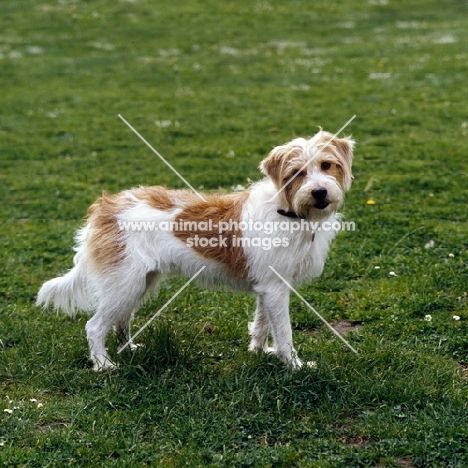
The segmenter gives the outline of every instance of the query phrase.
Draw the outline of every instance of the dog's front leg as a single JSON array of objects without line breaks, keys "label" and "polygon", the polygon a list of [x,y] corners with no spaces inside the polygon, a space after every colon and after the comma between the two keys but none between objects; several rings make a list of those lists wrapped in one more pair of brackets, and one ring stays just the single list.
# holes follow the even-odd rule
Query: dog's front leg
[{"label": "dog's front leg", "polygon": [[274,343],[274,352],[281,361],[295,369],[302,367],[302,362],[298,357],[292,341],[292,331],[289,314],[289,289],[284,285],[280,285],[276,284],[276,288],[267,290],[263,295],[263,304],[264,310],[269,319],[272,334]]},{"label": "dog's front leg", "polygon": [[256,351],[274,352],[274,349],[268,347],[268,335],[270,326],[268,317],[265,311],[263,298],[263,294],[257,294],[257,305],[253,322],[249,322],[248,327],[251,340],[249,347],[249,351],[258,352]]}]

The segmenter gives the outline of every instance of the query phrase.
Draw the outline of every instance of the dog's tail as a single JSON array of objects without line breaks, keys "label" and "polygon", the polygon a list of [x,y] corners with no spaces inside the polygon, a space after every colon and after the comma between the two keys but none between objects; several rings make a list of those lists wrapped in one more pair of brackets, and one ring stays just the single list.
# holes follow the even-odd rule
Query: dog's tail
[{"label": "dog's tail", "polygon": [[75,316],[78,310],[93,312],[96,307],[96,296],[93,290],[92,283],[86,269],[86,248],[84,240],[86,236],[86,227],[77,232],[76,238],[78,246],[74,249],[77,253],[74,259],[75,267],[63,276],[52,279],[43,284],[38,294],[36,302],[37,306],[43,305],[45,310],[53,302],[55,310],[60,310],[71,316]]},{"label": "dog's tail", "polygon": [[94,306],[87,282],[86,277],[84,273],[82,264],[78,263],[75,267],[62,277],[58,277],[48,281],[42,286],[38,294],[36,302],[37,306],[43,305],[47,309],[52,302],[56,310],[60,310],[71,316],[75,316],[78,310],[81,310],[90,312],[94,310]]}]

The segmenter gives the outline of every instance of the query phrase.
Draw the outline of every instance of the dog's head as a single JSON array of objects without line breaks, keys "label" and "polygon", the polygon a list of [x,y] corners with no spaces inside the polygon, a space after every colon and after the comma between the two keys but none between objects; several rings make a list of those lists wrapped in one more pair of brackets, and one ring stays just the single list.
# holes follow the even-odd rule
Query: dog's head
[{"label": "dog's head", "polygon": [[333,212],[337,211],[344,199],[344,193],[350,189],[352,177],[351,171],[354,142],[351,138],[338,138],[328,132],[320,130],[315,136],[309,139],[297,138],[286,144],[274,148],[260,166],[261,171],[272,179],[278,191],[277,198],[282,209],[310,219],[322,219],[327,217]]}]

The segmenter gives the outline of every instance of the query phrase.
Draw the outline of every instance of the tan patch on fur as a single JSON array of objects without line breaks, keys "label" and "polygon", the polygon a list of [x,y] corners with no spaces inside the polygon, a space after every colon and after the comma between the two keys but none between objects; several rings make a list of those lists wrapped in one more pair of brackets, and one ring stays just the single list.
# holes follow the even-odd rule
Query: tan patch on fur
[{"label": "tan patch on fur", "polygon": [[[117,219],[119,214],[136,203],[135,198],[155,209],[168,211],[179,207],[183,210],[176,219],[180,220],[201,222],[211,218],[215,224],[219,221],[232,219],[238,222],[237,209],[241,210],[242,201],[248,196],[234,195],[208,197],[209,203],[200,201],[197,195],[185,190],[176,190],[172,191],[160,186],[140,187],[114,195],[110,195],[105,192],[88,210],[87,223],[89,227],[87,242],[91,263],[94,270],[101,273],[111,268],[123,260],[125,256],[125,244],[121,237],[121,232]],[[246,262],[241,248],[231,247],[233,235],[241,236],[240,232],[224,233],[229,248],[194,248],[206,256],[226,264],[234,271],[243,277],[245,268]],[[209,238],[219,234],[216,227],[213,232],[201,231],[187,231],[175,232],[176,237],[185,239],[197,235]]]},{"label": "tan patch on fur", "polygon": [[171,210],[175,205],[174,200],[174,196],[175,192],[172,192],[161,186],[154,186],[152,187],[142,187],[136,188],[131,190],[131,193],[137,198],[153,208],[164,211]]},{"label": "tan patch on fur", "polygon": [[172,191],[160,186],[140,187],[114,195],[109,195],[106,191],[88,210],[88,219],[89,231],[87,240],[91,261],[94,269],[101,273],[119,263],[125,257],[125,245],[121,240],[121,232],[117,220],[117,216],[135,203],[131,195],[155,209],[162,210],[170,210],[177,206],[177,199],[192,200],[195,196],[184,190]]},{"label": "tan patch on fur", "polygon": [[[294,197],[297,192],[301,187],[304,182],[304,176],[299,175],[294,178],[285,187],[283,191],[283,198],[286,202],[286,205],[281,206],[285,206],[287,211],[293,210]],[[282,184],[282,186],[286,184],[290,178],[284,178]],[[296,213],[299,214],[304,214],[302,213]]]},{"label": "tan patch on fur", "polygon": [[324,174],[334,177],[340,186],[344,193],[346,191],[350,188],[351,180],[351,176],[349,166],[347,162],[340,156],[336,154],[336,149],[334,152],[331,148],[327,153],[328,147],[320,157],[317,163],[320,167],[323,162],[327,162],[331,163],[331,167],[328,169],[321,169]]},{"label": "tan patch on fur", "polygon": [[[274,148],[262,163],[260,167],[262,172],[270,177],[278,188],[283,187],[293,175],[294,172],[288,167],[293,159],[300,159],[303,149],[297,145],[292,147],[288,144]],[[282,190],[278,197],[281,206],[288,211],[292,208],[292,198],[294,191],[299,188],[303,181],[302,177],[298,176]],[[305,160],[298,164],[298,170],[304,164]]]},{"label": "tan patch on fur", "polygon": [[200,202],[199,196],[193,192],[188,190],[170,190],[162,186],[152,186],[150,187],[141,187],[132,189],[130,193],[138,199],[153,208],[164,211],[169,211],[175,208],[183,206],[187,204]]},{"label": "tan patch on fur", "polygon": [[344,191],[343,178],[343,173],[341,169],[341,165],[335,156],[327,157],[326,152],[320,158],[317,163],[320,167],[323,162],[331,162],[331,167],[325,170],[321,169],[324,174],[334,177]]},{"label": "tan patch on fur", "polygon": [[119,240],[120,232],[116,217],[120,213],[131,204],[130,200],[121,194],[113,195],[103,192],[102,197],[98,199],[88,210],[88,220],[89,230],[87,240],[87,244],[89,249],[90,259],[95,270],[101,273],[120,262],[124,258],[125,252],[125,245]]},{"label": "tan patch on fur", "polygon": [[[184,205],[181,212],[176,216],[175,220],[179,225],[185,221],[186,229],[173,231],[175,236],[186,243],[190,239],[194,240],[196,235],[198,238],[213,239],[217,241],[216,245],[203,247],[194,245],[191,247],[202,255],[225,265],[237,276],[244,277],[248,275],[247,262],[243,248],[233,243],[233,237],[242,238],[242,231],[235,229],[220,233],[218,227],[221,222],[234,222],[238,225],[241,215],[242,207],[249,195],[248,191],[236,194],[226,195],[216,195],[206,196],[207,201],[194,200]],[[200,230],[200,221],[208,224],[211,219],[213,226],[211,230]],[[219,235],[225,241],[226,247],[219,242]]]},{"label": "tan patch on fur", "polygon": [[352,177],[351,174],[354,141],[350,138],[333,138],[332,134],[328,132],[322,131],[320,135],[320,139],[324,145],[328,143],[328,145],[324,150],[320,160],[325,162],[327,159],[327,153],[331,156],[328,160],[334,163],[334,166],[325,173],[332,175],[340,184],[343,190],[346,191],[350,189]]}]

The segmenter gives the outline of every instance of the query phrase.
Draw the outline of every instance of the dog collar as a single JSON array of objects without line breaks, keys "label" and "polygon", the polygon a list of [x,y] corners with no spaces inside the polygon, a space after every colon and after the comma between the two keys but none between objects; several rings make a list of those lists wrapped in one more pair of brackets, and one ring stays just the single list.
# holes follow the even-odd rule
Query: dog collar
[{"label": "dog collar", "polygon": [[282,209],[278,209],[277,212],[279,214],[287,217],[299,219],[306,219],[306,216],[301,214],[298,215],[298,214],[292,211],[286,211]]},{"label": "dog collar", "polygon": [[[284,216],[297,219],[306,219],[306,216],[301,214],[299,215],[296,213],[292,211],[286,211],[282,209],[278,209],[277,212],[279,214],[283,216]],[[313,231],[312,234],[311,238],[311,242],[314,242],[315,240],[315,231]]]}]

